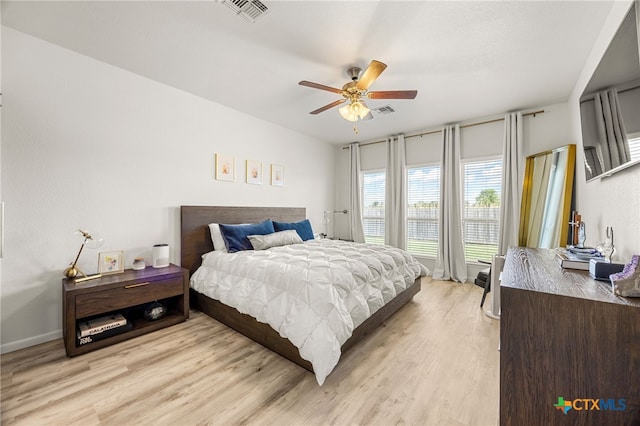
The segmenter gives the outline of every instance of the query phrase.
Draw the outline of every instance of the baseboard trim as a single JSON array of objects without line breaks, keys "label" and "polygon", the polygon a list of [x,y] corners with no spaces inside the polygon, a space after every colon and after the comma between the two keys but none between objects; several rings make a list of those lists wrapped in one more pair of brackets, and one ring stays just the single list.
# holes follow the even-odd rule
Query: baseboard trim
[{"label": "baseboard trim", "polygon": [[0,346],[0,353],[2,354],[26,348],[58,339],[62,339],[62,330],[60,329],[55,331],[48,333],[12,342],[5,343]]}]

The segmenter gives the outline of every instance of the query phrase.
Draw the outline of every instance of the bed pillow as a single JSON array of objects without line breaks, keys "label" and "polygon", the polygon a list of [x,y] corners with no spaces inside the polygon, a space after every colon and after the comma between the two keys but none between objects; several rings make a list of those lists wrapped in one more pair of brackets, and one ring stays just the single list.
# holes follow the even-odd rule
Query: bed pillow
[{"label": "bed pillow", "polygon": [[273,223],[270,218],[262,222],[254,224],[247,224],[233,225],[221,224],[219,225],[221,233],[225,242],[226,248],[228,253],[232,253],[245,250],[253,250],[251,243],[247,237],[250,235],[263,235],[275,232]]},{"label": "bed pillow", "polygon": [[293,230],[297,231],[297,232],[303,241],[314,239],[314,234],[309,220],[307,219],[300,222],[291,223],[279,222],[274,221],[273,224],[276,231]]},{"label": "bed pillow", "polygon": [[208,225],[209,227],[214,250],[215,251],[227,252],[225,242],[223,237],[218,223],[212,223]]},{"label": "bed pillow", "polygon": [[265,250],[269,248],[293,244],[302,243],[303,241],[295,230],[286,230],[264,235],[249,235],[248,238],[254,250]]},{"label": "bed pillow", "polygon": [[[218,251],[226,253],[227,251],[225,241],[223,237],[218,223],[212,223],[207,226],[209,226],[212,242],[214,247],[214,251]],[[248,223],[244,223],[241,225],[248,225]]]}]

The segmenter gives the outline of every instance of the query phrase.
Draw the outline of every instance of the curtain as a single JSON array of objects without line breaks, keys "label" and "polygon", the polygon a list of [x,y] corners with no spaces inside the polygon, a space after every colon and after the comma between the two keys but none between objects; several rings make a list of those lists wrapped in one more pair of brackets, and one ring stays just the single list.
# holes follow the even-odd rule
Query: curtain
[{"label": "curtain", "polygon": [[359,143],[353,143],[349,145],[350,161],[350,206],[349,211],[350,215],[349,238],[355,242],[364,242],[364,235],[361,210],[361,177],[360,156]]},{"label": "curtain", "polygon": [[596,123],[598,131],[598,141],[604,170],[609,170],[627,162],[631,159],[622,115],[619,104],[618,98],[617,89],[613,89],[597,92],[594,97],[596,114]]},{"label": "curtain", "polygon": [[406,249],[407,241],[407,188],[405,142],[404,135],[399,135],[396,137],[391,137],[386,140],[387,155],[385,193],[385,244],[404,249]]},{"label": "curtain", "polygon": [[500,224],[498,244],[498,254],[505,255],[509,246],[518,246],[518,239],[521,199],[524,155],[523,154],[523,120],[521,112],[507,114],[505,117],[502,164],[502,195],[500,205]]},{"label": "curtain", "polygon": [[442,132],[441,171],[441,178],[439,243],[437,257],[432,278],[443,280],[452,280],[464,283],[467,279],[462,230],[461,187],[460,140],[460,128],[457,124],[444,127]]}]

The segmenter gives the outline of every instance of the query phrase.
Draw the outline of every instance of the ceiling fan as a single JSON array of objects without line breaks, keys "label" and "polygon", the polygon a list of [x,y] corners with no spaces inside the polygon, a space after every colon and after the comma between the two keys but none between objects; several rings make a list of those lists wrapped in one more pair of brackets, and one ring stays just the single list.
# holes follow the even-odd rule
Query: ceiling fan
[{"label": "ceiling fan", "polygon": [[385,91],[367,91],[371,85],[379,76],[386,69],[387,65],[377,60],[372,60],[363,73],[360,67],[351,67],[346,71],[352,80],[339,89],[324,85],[303,80],[299,82],[299,85],[323,90],[342,95],[344,99],[340,99],[322,107],[310,112],[315,115],[342,104],[348,101],[349,103],[339,109],[341,116],[345,119],[354,123],[354,133],[358,133],[356,122],[360,119],[368,119],[372,118],[370,110],[366,105],[363,98],[376,99],[414,99],[417,95],[417,90]]}]

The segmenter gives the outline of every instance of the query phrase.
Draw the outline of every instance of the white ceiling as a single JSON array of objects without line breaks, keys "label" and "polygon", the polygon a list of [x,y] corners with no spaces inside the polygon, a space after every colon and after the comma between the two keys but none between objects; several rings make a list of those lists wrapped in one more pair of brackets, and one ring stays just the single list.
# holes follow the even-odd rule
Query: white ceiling
[{"label": "white ceiling", "polygon": [[[219,1],[76,1],[64,2],[2,1],[2,23],[15,29],[229,107],[331,143],[373,140],[397,133],[412,133],[449,123],[566,101],[612,6],[612,1],[284,1],[262,0],[270,11],[255,23],[246,22]],[[368,100],[370,108],[390,104],[397,112],[359,123],[359,135],[354,135],[351,124],[340,117],[336,107],[316,116],[308,113],[341,97],[332,93],[297,85],[301,79],[339,88],[349,80],[345,70],[354,64],[364,68],[374,58],[389,65],[370,90],[419,90],[416,100]]]}]

